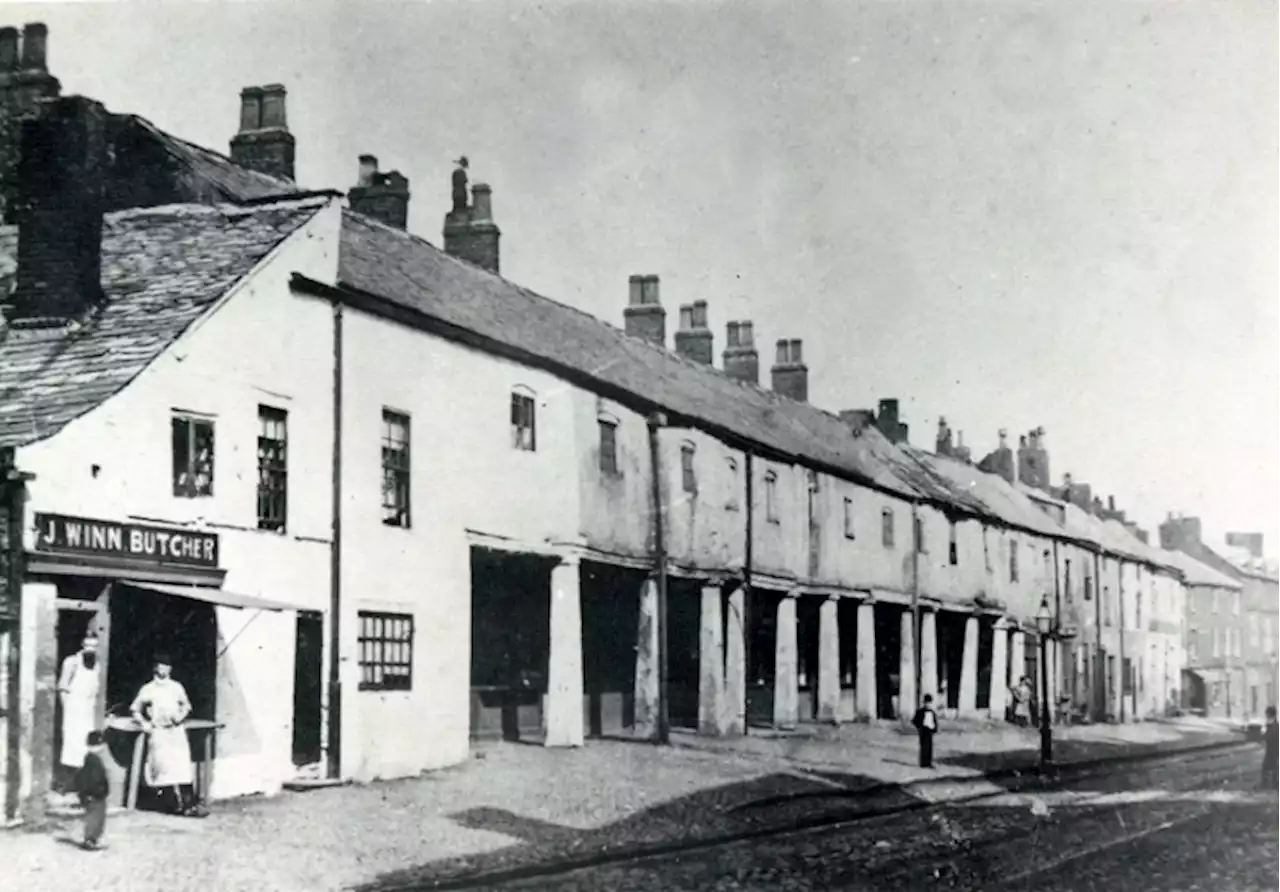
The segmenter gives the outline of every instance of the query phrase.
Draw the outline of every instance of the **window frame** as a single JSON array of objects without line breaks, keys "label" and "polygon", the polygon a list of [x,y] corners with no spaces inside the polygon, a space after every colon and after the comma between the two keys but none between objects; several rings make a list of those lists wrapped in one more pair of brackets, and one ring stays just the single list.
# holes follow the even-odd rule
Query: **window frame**
[{"label": "window frame", "polygon": [[774,470],[768,469],[763,478],[764,486],[766,521],[772,523],[780,523],[777,501],[777,493],[778,475]]},{"label": "window frame", "polygon": [[958,523],[953,519],[949,519],[949,541],[948,560],[949,566],[958,566]]},{"label": "window frame", "polygon": [[896,549],[896,537],[895,530],[896,522],[894,509],[890,506],[884,506],[881,510],[881,538],[883,547],[889,549]]},{"label": "window frame", "polygon": [[597,420],[599,444],[599,471],[608,476],[621,476],[621,470],[618,458],[618,443],[617,436],[619,424],[616,419],[601,416]]},{"label": "window frame", "polygon": [[511,446],[515,451],[537,452],[537,407],[536,394],[530,389],[523,387],[512,388],[510,399],[510,424]]},{"label": "window frame", "polygon": [[[173,497],[187,499],[211,498],[215,495],[217,443],[216,417],[174,408],[171,412],[171,480]],[[206,428],[208,456],[207,469],[207,484],[203,487],[198,486],[193,478],[184,482],[183,477],[192,478],[197,476],[197,428]],[[180,425],[185,425],[185,457],[180,474],[178,441]]]},{"label": "window frame", "polygon": [[1018,542],[1014,539],[1010,539],[1009,546],[1009,582],[1014,583],[1019,582]]},{"label": "window frame", "polygon": [[[258,529],[283,534],[288,530],[288,410],[265,404],[258,404],[259,431],[258,438],[258,480],[257,495]],[[278,437],[271,436],[273,425],[278,425]],[[278,500],[278,511],[274,509],[273,500]]]},{"label": "window frame", "polygon": [[696,445],[688,441],[683,441],[680,446],[680,460],[681,486],[683,492],[696,495],[698,489],[696,467]]},{"label": "window frame", "polygon": [[[415,614],[393,611],[360,609],[357,616],[357,666],[360,676],[358,684],[358,691],[389,692],[411,692],[413,688],[413,663],[415,655]],[[375,623],[394,623],[396,628],[406,630],[406,635],[391,637]],[[398,651],[395,658],[388,659],[387,647],[394,648],[403,648],[403,657]],[[390,675],[385,671],[389,668],[404,669],[403,673],[397,672]],[[405,679],[402,683],[388,683],[387,678]],[[380,679],[373,678],[379,669],[382,674]],[[379,652],[377,657],[368,656],[376,650]],[[379,634],[366,634],[376,630]]]},{"label": "window frame", "polygon": [[735,456],[726,456],[726,463],[729,469],[730,483],[730,491],[725,506],[726,511],[740,511],[740,504],[738,494],[739,470],[739,465]]},{"label": "window frame", "polygon": [[[382,522],[384,526],[408,529],[412,528],[412,423],[410,414],[383,406],[382,415],[381,453],[382,503]],[[391,435],[399,422],[403,431],[403,439],[398,441]],[[388,479],[395,480],[390,489],[392,501],[388,502]],[[398,455],[403,457],[403,464],[388,461]]]},{"label": "window frame", "polygon": [[856,540],[856,531],[854,501],[852,496],[845,496],[843,500],[843,523],[844,537],[849,540]]}]

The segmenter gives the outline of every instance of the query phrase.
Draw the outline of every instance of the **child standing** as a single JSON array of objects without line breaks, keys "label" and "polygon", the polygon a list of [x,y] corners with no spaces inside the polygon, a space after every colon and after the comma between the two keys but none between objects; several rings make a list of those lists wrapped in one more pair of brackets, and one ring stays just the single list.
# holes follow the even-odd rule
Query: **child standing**
[{"label": "child standing", "polygon": [[1264,753],[1262,769],[1261,785],[1264,789],[1275,790],[1277,786],[1278,762],[1280,764],[1280,730],[1277,725],[1276,707],[1266,707],[1266,724],[1264,732]]},{"label": "child standing", "polygon": [[923,704],[917,711],[913,719],[913,724],[917,729],[919,737],[919,763],[921,767],[933,768],[933,737],[938,728],[936,714],[932,706],[933,696],[926,694],[923,699]]},{"label": "child standing", "polygon": [[107,802],[110,790],[102,755],[105,748],[101,731],[92,731],[87,736],[88,750],[76,780],[76,788],[81,802],[85,809],[83,849],[91,851],[99,850],[105,847],[100,841],[105,829]]}]

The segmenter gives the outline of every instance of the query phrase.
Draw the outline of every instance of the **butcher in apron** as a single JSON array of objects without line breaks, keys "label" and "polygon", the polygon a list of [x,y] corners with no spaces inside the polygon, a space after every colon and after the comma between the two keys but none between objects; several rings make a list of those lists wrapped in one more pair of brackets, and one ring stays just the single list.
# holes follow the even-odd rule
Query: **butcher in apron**
[{"label": "butcher in apron", "polygon": [[203,816],[204,812],[187,792],[193,783],[194,775],[188,733],[183,723],[191,711],[191,705],[184,686],[171,677],[171,660],[166,654],[159,654],[155,657],[153,679],[141,687],[131,707],[132,715],[148,736],[148,754],[144,768],[143,777],[147,785],[157,789],[174,814]]},{"label": "butcher in apron", "polygon": [[62,713],[60,760],[61,774],[57,787],[60,791],[83,765],[87,751],[87,738],[89,733],[97,729],[96,716],[100,677],[96,659],[98,642],[95,634],[91,630],[83,640],[81,650],[64,660],[59,675],[58,690]]}]

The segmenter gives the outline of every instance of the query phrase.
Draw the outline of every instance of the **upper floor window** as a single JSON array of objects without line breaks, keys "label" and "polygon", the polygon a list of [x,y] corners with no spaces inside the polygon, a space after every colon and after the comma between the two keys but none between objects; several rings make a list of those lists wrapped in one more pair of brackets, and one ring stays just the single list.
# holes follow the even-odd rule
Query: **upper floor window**
[{"label": "upper floor window", "polygon": [[731,456],[726,458],[726,462],[730,485],[729,495],[726,501],[726,510],[735,511],[739,510],[739,502],[738,491],[739,485],[738,464],[737,459]]},{"label": "upper floor window", "polygon": [[949,564],[953,566],[958,565],[957,523],[953,520],[949,524]]},{"label": "upper floor window", "polygon": [[1009,575],[1010,581],[1015,582],[1019,580],[1018,553],[1018,543],[1011,540],[1009,554]]},{"label": "upper floor window", "polygon": [[695,464],[696,447],[691,443],[684,443],[681,447],[681,464],[682,488],[687,493],[697,493],[697,484]]},{"label": "upper floor window", "polygon": [[525,451],[536,451],[536,408],[535,399],[532,393],[518,388],[511,393],[511,420],[512,444],[515,449]]},{"label": "upper floor window", "polygon": [[913,528],[914,544],[916,551],[923,553],[927,553],[925,538],[925,533],[923,519],[917,514],[913,519]]},{"label": "upper floor window", "polygon": [[852,497],[845,497],[843,501],[843,522],[844,534],[847,539],[855,539],[855,529],[854,506]]},{"label": "upper floor window", "polygon": [[1141,591],[1135,592],[1135,629],[1142,630],[1142,595]]},{"label": "upper floor window", "polygon": [[1084,600],[1087,602],[1091,601],[1093,596],[1092,589],[1093,584],[1092,579],[1089,575],[1086,575],[1084,579]]},{"label": "upper floor window", "polygon": [[214,422],[212,418],[175,411],[172,418],[173,486],[173,496],[185,498],[208,497],[213,495],[214,467]]},{"label": "upper floor window", "polygon": [[258,451],[258,529],[285,532],[287,513],[287,410],[261,405],[258,410],[259,420]]},{"label": "upper floor window", "polygon": [[808,519],[810,526],[815,526],[818,522],[817,500],[819,489],[819,479],[816,471],[810,470],[807,473],[807,493]]},{"label": "upper floor window", "polygon": [[779,522],[777,499],[777,477],[776,473],[772,471],[768,471],[764,477],[765,495],[766,519],[771,522]]},{"label": "upper floor window", "polygon": [[1073,602],[1073,594],[1071,580],[1071,563],[1069,558],[1065,558],[1063,563],[1064,565],[1064,586],[1063,586],[1065,602],[1070,606]]},{"label": "upper floor window", "polygon": [[382,492],[383,524],[407,528],[410,524],[410,420],[408,415],[384,409],[382,431]]},{"label": "upper floor window", "polygon": [[1104,590],[1102,594],[1102,611],[1105,625],[1110,627],[1113,623],[1112,608],[1109,586],[1104,586]]},{"label": "upper floor window", "polygon": [[619,468],[617,450],[617,422],[611,419],[603,418],[598,420],[599,434],[599,465],[602,472],[615,475],[619,473]]},{"label": "upper floor window", "polygon": [[988,530],[984,525],[982,528],[982,538],[984,562],[984,568],[987,573],[991,573],[993,568],[990,553],[988,541]]},{"label": "upper floor window", "polygon": [[889,507],[882,508],[881,516],[882,522],[882,545],[887,548],[893,548],[895,544],[894,518],[893,509]]}]

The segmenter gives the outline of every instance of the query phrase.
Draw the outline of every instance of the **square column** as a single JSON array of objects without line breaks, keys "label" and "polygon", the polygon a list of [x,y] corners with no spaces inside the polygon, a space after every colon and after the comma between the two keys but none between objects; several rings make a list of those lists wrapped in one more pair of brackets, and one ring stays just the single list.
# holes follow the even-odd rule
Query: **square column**
[{"label": "square column", "polygon": [[856,632],[857,637],[855,659],[856,663],[855,702],[856,715],[860,718],[873,719],[877,717],[877,692],[874,607],[873,603],[865,601],[858,605],[857,611]]},{"label": "square column", "polygon": [[741,735],[745,732],[746,714],[746,629],[745,616],[746,588],[740,584],[728,597],[725,630],[724,653],[724,691],[722,699],[723,716],[721,726],[725,735]]},{"label": "square column", "polygon": [[723,733],[724,657],[723,629],[721,603],[722,594],[720,584],[704,584],[701,589],[701,601],[699,645],[698,733],[717,737]]},{"label": "square column", "polygon": [[774,725],[780,728],[793,728],[798,720],[798,683],[796,614],[798,593],[791,592],[780,600],[777,610],[774,687]]},{"label": "square column", "polygon": [[1011,683],[1016,684],[1025,673],[1025,634],[1021,629],[1015,628],[1010,635],[1009,649],[1010,657],[1010,673]]},{"label": "square column", "polygon": [[22,586],[18,630],[22,640],[19,671],[20,693],[18,708],[9,713],[8,719],[19,723],[20,776],[16,780],[19,796],[19,816],[31,827],[42,827],[47,817],[48,800],[55,759],[54,739],[59,667],[57,659],[57,589],[55,584],[24,582]]},{"label": "square column", "polygon": [[936,630],[936,611],[930,609],[921,611],[921,667],[920,696],[922,701],[924,695],[933,695],[935,699],[935,707],[943,706],[936,701],[938,694],[938,677],[937,666],[938,660]]},{"label": "square column", "polygon": [[[903,612],[900,625],[901,633],[900,638],[899,685],[897,718],[908,717],[915,714],[916,701],[915,669],[916,665],[915,632],[912,612],[908,610]],[[859,625],[861,626],[862,612],[860,607],[859,614]]]},{"label": "square column", "polygon": [[659,686],[658,661],[659,635],[657,615],[658,607],[658,584],[655,578],[650,577],[642,584],[639,610],[634,691],[634,731],[636,735],[645,738],[655,738],[658,726]]},{"label": "square column", "polygon": [[963,645],[962,664],[959,693],[958,711],[961,716],[971,716],[976,714],[976,701],[978,670],[979,622],[977,616],[970,616],[966,619]]},{"label": "square column", "polygon": [[1002,618],[995,623],[992,653],[992,668],[989,679],[989,717],[994,720],[1004,720],[1008,701],[1008,627]]},{"label": "square column", "polygon": [[840,635],[838,612],[838,600],[830,596],[821,604],[819,614],[819,660],[818,683],[818,721],[838,724],[841,693],[839,665]]},{"label": "square column", "polygon": [[548,747],[578,747],[584,743],[583,697],[584,693],[580,581],[580,565],[577,556],[564,558],[551,572],[550,643],[547,704],[544,717],[545,731],[544,745]]}]

